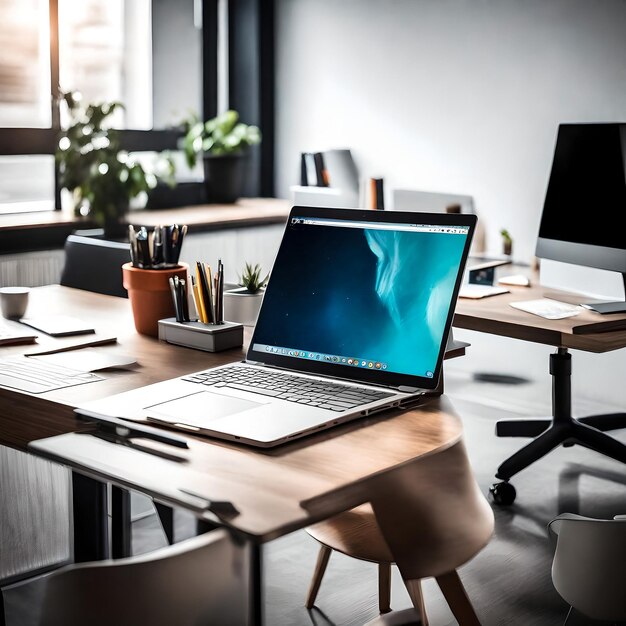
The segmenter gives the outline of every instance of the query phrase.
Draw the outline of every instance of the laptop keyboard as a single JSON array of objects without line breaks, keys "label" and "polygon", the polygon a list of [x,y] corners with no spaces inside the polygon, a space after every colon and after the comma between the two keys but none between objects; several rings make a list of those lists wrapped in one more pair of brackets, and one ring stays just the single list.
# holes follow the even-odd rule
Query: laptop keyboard
[{"label": "laptop keyboard", "polygon": [[182,378],[184,380],[217,388],[225,387],[277,398],[296,403],[340,412],[389,397],[394,394],[388,392],[358,388],[330,381],[320,381],[270,370],[264,371],[259,369],[234,366],[195,374]]}]

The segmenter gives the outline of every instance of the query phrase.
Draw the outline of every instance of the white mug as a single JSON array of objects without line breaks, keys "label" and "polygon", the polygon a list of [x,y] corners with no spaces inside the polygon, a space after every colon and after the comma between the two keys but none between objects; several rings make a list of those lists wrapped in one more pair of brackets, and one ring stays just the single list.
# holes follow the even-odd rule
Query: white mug
[{"label": "white mug", "polygon": [[30,289],[26,287],[4,287],[0,289],[0,304],[3,317],[10,319],[19,319],[23,317],[27,309],[29,293]]}]

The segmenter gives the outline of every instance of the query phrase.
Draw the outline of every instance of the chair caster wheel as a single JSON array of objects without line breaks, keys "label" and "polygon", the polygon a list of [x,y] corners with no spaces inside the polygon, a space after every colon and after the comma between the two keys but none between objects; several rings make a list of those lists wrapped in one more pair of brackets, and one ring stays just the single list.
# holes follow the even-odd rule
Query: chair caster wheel
[{"label": "chair caster wheel", "polygon": [[512,505],[516,498],[516,491],[513,485],[505,481],[504,482],[494,483],[489,490],[490,495],[494,503],[500,505]]}]

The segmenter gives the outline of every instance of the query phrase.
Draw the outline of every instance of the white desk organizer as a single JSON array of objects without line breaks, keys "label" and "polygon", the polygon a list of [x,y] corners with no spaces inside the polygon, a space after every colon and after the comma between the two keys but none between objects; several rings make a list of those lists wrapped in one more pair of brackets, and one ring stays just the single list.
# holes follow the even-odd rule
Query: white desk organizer
[{"label": "white desk organizer", "polygon": [[172,344],[213,352],[221,351],[241,346],[243,342],[243,334],[244,326],[239,323],[225,321],[223,324],[215,325],[211,324],[207,325],[197,321],[180,323],[174,318],[167,318],[158,321],[158,338]]}]

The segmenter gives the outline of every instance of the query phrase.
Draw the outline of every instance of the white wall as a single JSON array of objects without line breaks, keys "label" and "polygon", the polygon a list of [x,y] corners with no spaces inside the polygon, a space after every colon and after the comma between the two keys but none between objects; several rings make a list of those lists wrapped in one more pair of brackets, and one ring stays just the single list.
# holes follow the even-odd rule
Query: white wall
[{"label": "white wall", "polygon": [[[289,185],[297,182],[300,151],[350,146],[364,175],[383,174],[389,186],[472,194],[488,232],[488,247],[499,250],[499,228],[508,227],[515,240],[515,259],[531,260],[559,121],[626,121],[626,1],[614,0],[277,0],[277,192],[287,198]],[[466,333],[475,346],[452,368],[497,370],[548,381],[548,348],[514,340]],[[622,383],[626,351],[602,355],[578,353],[574,356],[574,397],[625,407],[626,388]]]},{"label": "white wall", "polygon": [[364,175],[383,174],[389,186],[472,194],[488,230],[490,249],[499,249],[499,229],[506,226],[515,238],[515,257],[527,261],[532,255],[550,167],[557,124],[563,121],[626,121],[626,3],[622,0],[320,0],[277,0],[277,192],[287,198],[288,186],[297,182],[299,151],[347,146],[352,148]]}]

